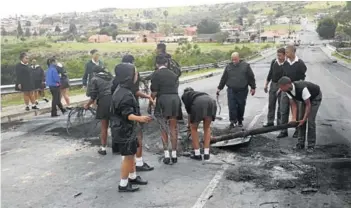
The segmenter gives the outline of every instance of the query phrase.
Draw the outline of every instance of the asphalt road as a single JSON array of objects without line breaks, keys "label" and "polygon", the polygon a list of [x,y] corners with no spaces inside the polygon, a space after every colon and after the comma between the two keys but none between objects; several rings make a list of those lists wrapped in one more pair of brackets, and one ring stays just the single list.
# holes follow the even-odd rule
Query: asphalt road
[{"label": "asphalt road", "polygon": [[[163,165],[158,155],[151,151],[146,151],[144,157],[149,164],[155,166],[155,171],[139,174],[149,181],[149,185],[142,187],[141,191],[133,194],[122,194],[117,192],[119,173],[120,156],[109,154],[103,157],[96,153],[97,147],[84,143],[79,139],[72,139],[59,134],[53,134],[50,130],[59,127],[66,127],[64,118],[50,119],[47,114],[31,120],[2,129],[1,145],[2,155],[2,207],[100,207],[119,207],[123,208],[138,207],[243,207],[350,207],[350,192],[335,188],[330,182],[328,191],[306,195],[302,195],[299,189],[284,189],[266,190],[255,185],[255,181],[242,181],[228,180],[228,173],[233,167],[238,168],[245,164],[258,165],[274,159],[275,155],[258,155],[260,146],[256,148],[255,143],[249,144],[249,150],[255,154],[243,156],[238,149],[222,151],[217,155],[213,156],[210,163],[195,162],[185,157],[180,157],[178,164],[171,166]],[[318,116],[318,136],[317,145],[340,144],[344,146],[351,144],[351,111],[348,107],[351,100],[351,70],[336,64],[331,64],[327,56],[318,48],[298,48],[298,56],[306,62],[308,68],[307,79],[320,85],[323,92],[323,100]],[[258,89],[255,96],[249,95],[246,110],[244,123],[246,127],[259,127],[265,122],[267,105],[267,95],[263,91],[263,84],[273,56],[252,65],[256,76]],[[296,161],[302,158],[316,158],[307,154],[292,151],[294,141],[291,137],[280,141],[275,139],[276,133],[265,134],[266,141],[279,143],[277,150],[281,149],[286,152],[282,157]],[[204,91],[214,96],[220,77],[216,76],[207,79],[181,85],[180,92],[189,85],[196,90]],[[219,98],[222,108],[221,116],[225,119],[215,122],[216,127],[227,125],[228,115],[226,96],[224,90]],[[151,144],[160,139],[155,128],[145,130],[154,134],[146,134],[145,142]],[[340,177],[339,183],[351,184],[345,177],[337,175],[340,171],[346,174],[351,173],[349,169],[342,169],[328,177]],[[284,173],[279,173],[274,177],[284,177]],[[328,164],[323,163],[325,168],[332,167]],[[341,158],[333,156],[335,160]]]}]

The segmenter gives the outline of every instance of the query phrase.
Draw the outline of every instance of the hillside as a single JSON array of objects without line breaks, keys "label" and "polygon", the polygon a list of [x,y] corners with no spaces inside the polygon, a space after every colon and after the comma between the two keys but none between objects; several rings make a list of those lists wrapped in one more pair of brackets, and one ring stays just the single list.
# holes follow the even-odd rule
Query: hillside
[{"label": "hillside", "polygon": [[129,19],[150,19],[154,22],[166,21],[164,14],[165,10],[168,12],[167,21],[176,24],[197,24],[201,19],[210,17],[220,21],[230,21],[240,16],[247,16],[251,14],[255,14],[271,16],[275,17],[280,11],[281,15],[295,15],[297,10],[299,15],[300,14],[308,16],[312,16],[318,12],[332,12],[337,10],[344,6],[346,2],[325,2],[322,1],[318,2],[256,2],[234,3],[217,4],[209,5],[163,8],[141,9],[115,9],[114,12],[118,18]]}]

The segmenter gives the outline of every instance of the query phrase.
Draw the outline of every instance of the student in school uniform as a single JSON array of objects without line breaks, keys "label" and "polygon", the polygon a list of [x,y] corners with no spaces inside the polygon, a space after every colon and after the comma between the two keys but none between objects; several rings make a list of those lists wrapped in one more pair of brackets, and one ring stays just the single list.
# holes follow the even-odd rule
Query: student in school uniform
[{"label": "student in school uniform", "polygon": [[[161,54],[156,57],[156,64],[158,68],[154,73],[151,80],[151,84],[152,98],[156,98],[156,104],[154,112],[155,117],[166,120],[165,124],[169,122],[169,128],[163,127],[162,131],[161,131],[164,150],[164,158],[163,160],[164,164],[170,164],[171,160],[173,163],[177,163],[177,141],[178,137],[177,126],[177,120],[181,120],[182,118],[181,101],[178,94],[179,80],[178,76],[174,72],[167,68],[168,60],[166,56]],[[171,158],[168,149],[168,140],[169,136],[171,139],[172,149]],[[166,129],[169,129],[168,133]]]},{"label": "student in school uniform", "polygon": [[[142,129],[143,125],[139,125],[141,126],[137,135],[138,139],[138,147],[136,155],[136,169],[138,172],[141,171],[152,171],[154,168],[144,161],[142,155],[142,148],[143,134]],[[128,68],[131,70],[136,70],[134,63],[135,60],[133,56],[129,54],[126,55],[122,57],[122,63],[117,65],[115,68],[115,73],[116,75],[111,89],[112,93],[115,91],[118,86],[118,80],[119,80],[118,76],[119,70],[125,70],[123,69]],[[133,94],[136,99],[138,106],[138,115],[140,115],[139,97],[142,98],[149,99],[150,102],[153,103],[153,100],[150,95],[145,94],[141,91],[139,89],[140,76],[138,72],[137,73],[137,80],[134,84],[132,90]],[[117,154],[118,148],[115,143],[113,146],[113,149]]]},{"label": "student in school uniform", "polygon": [[210,128],[212,121],[214,121],[216,117],[217,108],[216,101],[207,94],[207,93],[195,91],[190,87],[185,89],[181,99],[182,99],[186,110],[188,114],[188,125],[191,131],[192,143],[194,150],[194,155],[191,155],[191,158],[195,160],[202,160],[202,157],[200,153],[199,137],[198,132],[198,126],[201,121],[203,121],[204,137],[204,160],[209,160],[210,158],[209,147],[210,149],[211,128]]},{"label": "student in school uniform", "polygon": [[148,182],[144,180],[139,176],[136,175],[135,156],[138,144],[137,133],[138,133],[139,123],[147,123],[153,119],[149,116],[141,116],[138,111],[138,104],[133,94],[132,90],[137,79],[137,74],[135,68],[124,67],[118,70],[116,76],[118,80],[118,85],[112,96],[110,126],[113,139],[117,141],[120,152],[123,157],[121,168],[121,180],[118,188],[120,192],[134,192],[139,190],[139,187],[135,187],[134,185],[146,185]]},{"label": "student in school uniform", "polygon": [[[292,112],[292,121],[296,121],[297,117],[297,101],[303,102],[305,106],[305,110],[303,118],[299,122],[299,127],[304,127],[307,121],[307,132],[308,150],[310,151],[314,149],[316,142],[316,118],[322,99],[322,93],[320,89],[320,86],[311,82],[305,81],[292,81],[288,76],[283,76],[278,82],[281,91],[286,93],[290,103]],[[304,149],[305,145],[305,134],[299,140],[296,146],[297,149]]]},{"label": "student in school uniform", "polygon": [[111,94],[111,89],[113,77],[110,73],[106,71],[104,67],[97,65],[93,67],[93,71],[94,75],[88,85],[88,96],[91,98],[83,108],[88,109],[93,103],[97,102],[96,119],[101,120],[101,133],[100,137],[101,141],[101,146],[97,153],[102,155],[106,155],[106,149],[108,133],[109,121],[110,116]]}]

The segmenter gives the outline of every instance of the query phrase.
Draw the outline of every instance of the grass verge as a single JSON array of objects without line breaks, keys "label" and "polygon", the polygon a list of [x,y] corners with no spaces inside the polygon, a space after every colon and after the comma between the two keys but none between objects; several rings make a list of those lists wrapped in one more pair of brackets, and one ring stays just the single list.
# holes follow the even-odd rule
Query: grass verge
[{"label": "grass verge", "polygon": [[[23,104],[23,98],[21,93],[13,93],[15,94],[10,94],[2,96],[1,101],[1,106],[4,107],[14,106]],[[183,72],[182,77],[191,76],[204,73],[211,72],[218,70],[219,69],[213,68],[208,68],[210,69],[206,69],[195,71],[184,73]],[[81,95],[85,93],[86,91],[85,89],[81,89],[83,88],[76,86],[78,87],[71,87],[69,93],[70,97],[77,95]],[[48,99],[51,100],[51,95],[48,89],[46,91],[45,89],[45,94]]]},{"label": "grass verge", "polygon": [[333,54],[332,52],[332,56],[333,56],[344,61],[348,63],[351,63],[351,59],[348,59],[334,52]]}]

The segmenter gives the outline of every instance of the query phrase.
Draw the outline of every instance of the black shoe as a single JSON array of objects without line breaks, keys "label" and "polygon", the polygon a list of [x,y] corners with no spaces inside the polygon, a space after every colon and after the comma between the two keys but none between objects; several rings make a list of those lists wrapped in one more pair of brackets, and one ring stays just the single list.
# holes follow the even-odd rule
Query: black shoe
[{"label": "black shoe", "polygon": [[298,131],[296,129],[292,137],[295,138],[299,137],[298,136]]},{"label": "black shoe", "polygon": [[52,114],[51,117],[58,117],[60,115],[56,114]]},{"label": "black shoe", "polygon": [[67,111],[67,110],[63,108],[62,110],[61,108],[62,115],[64,115]]},{"label": "black shoe", "polygon": [[144,162],[142,166],[136,166],[136,170],[137,172],[146,171],[150,171],[154,170],[154,167],[150,167],[147,163]]},{"label": "black shoe", "polygon": [[106,150],[102,150],[101,147],[98,151],[99,154],[102,155],[106,155],[107,154]]},{"label": "black shoe", "polygon": [[134,179],[129,179],[129,183],[131,183],[133,185],[147,185],[148,183],[149,182],[144,180],[139,176],[138,176]]},{"label": "black shoe", "polygon": [[35,105],[36,106],[32,106],[33,111],[34,110],[38,110],[39,108]]},{"label": "black shoe", "polygon": [[66,106],[66,110],[72,110],[72,107],[68,106],[67,108]]},{"label": "black shoe", "polygon": [[298,150],[304,149],[305,147],[305,145],[301,143],[296,144],[296,147],[294,147]]},{"label": "black shoe", "polygon": [[130,183],[128,183],[127,186],[124,187],[119,185],[118,187],[118,191],[121,192],[134,192],[139,190],[139,187],[135,187]]},{"label": "black shoe", "polygon": [[243,125],[242,121],[239,121],[238,123],[238,127],[241,127],[239,128],[243,127]]},{"label": "black shoe", "polygon": [[30,109],[28,105],[25,109],[27,111],[31,110]]},{"label": "black shoe", "polygon": [[210,154],[204,154],[204,160],[209,160],[210,158]]},{"label": "black shoe", "polygon": [[35,105],[39,105],[38,100],[37,102],[36,100]]},{"label": "black shoe", "polygon": [[279,138],[283,138],[288,137],[288,133],[286,132],[280,132],[280,134],[276,137]]},{"label": "black shoe", "polygon": [[274,126],[274,123],[267,123],[263,125],[263,127],[267,127]]},{"label": "black shoe", "polygon": [[169,163],[170,165],[170,158],[164,158],[163,161],[163,163],[168,165]]},{"label": "black shoe", "polygon": [[[198,160],[201,161],[202,160],[202,156],[200,155],[191,155],[190,158],[194,160]],[[173,158],[172,157],[172,159],[173,159]]]},{"label": "black shoe", "polygon": [[177,163],[177,158],[171,158],[173,164]]},{"label": "black shoe", "polygon": [[42,99],[47,103],[50,101],[46,98]]}]

